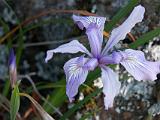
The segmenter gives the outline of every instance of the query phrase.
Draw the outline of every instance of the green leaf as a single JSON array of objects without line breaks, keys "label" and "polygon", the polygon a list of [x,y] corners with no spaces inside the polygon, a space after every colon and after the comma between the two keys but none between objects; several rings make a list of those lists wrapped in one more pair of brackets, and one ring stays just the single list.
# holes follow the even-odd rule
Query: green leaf
[{"label": "green leaf", "polygon": [[10,87],[10,80],[6,80],[5,83],[3,90],[3,95],[6,96],[8,95]]},{"label": "green leaf", "polygon": [[11,99],[10,113],[10,118],[11,120],[15,120],[16,119],[16,115],[18,112],[20,104],[20,99],[19,92],[18,83],[14,88],[12,92]]},{"label": "green leaf", "polygon": [[[65,92],[65,87],[63,87],[55,89],[51,95],[50,97],[49,95],[49,100],[48,100],[52,105],[56,107],[60,107],[64,102],[67,98]],[[44,105],[46,106],[43,106],[45,110],[49,113],[53,113],[53,109],[49,106],[46,104]],[[65,85],[65,80],[63,79],[54,84],[59,85],[57,84],[61,85]]]},{"label": "green leaf", "polygon": [[65,120],[70,116],[77,110],[80,108],[92,98],[98,94],[98,93],[102,92],[102,89],[96,89],[95,91],[87,96],[81,101],[76,104],[65,113],[60,119],[61,120]]},{"label": "green leaf", "polygon": [[105,31],[109,32],[110,31],[112,30],[115,25],[119,22],[120,22],[121,19],[128,15],[137,4],[140,3],[140,0],[130,0],[128,4],[126,6],[119,10],[119,12],[112,18],[110,22],[107,23],[105,27]]},{"label": "green leaf", "polygon": [[144,45],[146,43],[147,43],[154,38],[154,37],[159,35],[160,33],[160,28],[158,28],[156,29],[151,31],[143,35],[134,42],[130,44],[129,43],[129,48],[135,49],[136,48],[139,46]]}]

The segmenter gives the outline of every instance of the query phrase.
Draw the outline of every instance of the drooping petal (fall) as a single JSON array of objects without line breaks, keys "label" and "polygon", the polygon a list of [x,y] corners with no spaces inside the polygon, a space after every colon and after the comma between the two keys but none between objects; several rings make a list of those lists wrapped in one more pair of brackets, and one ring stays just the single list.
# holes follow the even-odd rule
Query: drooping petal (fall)
[{"label": "drooping petal (fall)", "polygon": [[49,62],[47,61],[50,60],[53,56],[54,53],[76,53],[80,52],[88,54],[90,56],[92,56],[90,52],[80,43],[76,40],[74,40],[70,42],[62,45],[57,48],[52,50],[48,50],[47,53],[47,55],[45,59],[45,62]]},{"label": "drooping petal (fall)", "polygon": [[118,75],[111,69],[105,66],[101,67],[102,74],[103,90],[104,96],[105,94],[104,100],[105,108],[106,110],[111,107],[113,107],[113,104],[115,96],[119,93],[120,88],[121,84],[118,79]]},{"label": "drooping petal (fall)", "polygon": [[135,79],[140,81],[141,80],[156,80],[157,78],[157,74],[160,73],[160,61],[158,62],[151,62],[146,60],[143,52],[141,51],[129,49],[126,49],[123,53],[122,51],[115,53],[115,57],[117,56],[120,60],[120,55],[125,55],[125,57],[122,57],[120,61],[119,61],[126,69]]},{"label": "drooping petal (fall)", "polygon": [[64,72],[65,70],[67,84],[66,87],[66,93],[69,98],[70,101],[74,100],[74,96],[78,93],[78,89],[81,84],[86,80],[88,73],[89,70],[93,70],[97,64],[97,62],[96,61],[92,59],[84,58],[84,56],[80,56],[82,57],[77,57],[72,59],[65,63],[64,68]]},{"label": "drooping petal (fall)", "polygon": [[91,49],[92,54],[96,57],[100,54],[103,40],[103,34],[104,26],[106,18],[102,17],[86,16],[88,17],[80,16],[73,15],[73,19],[77,24],[79,27],[79,28],[83,30],[85,27],[86,29],[86,33],[88,37]]},{"label": "drooping petal (fall)", "polygon": [[103,55],[107,55],[107,52],[116,44],[121,40],[122,40],[126,37],[127,33],[129,33],[133,27],[134,27],[136,23],[141,22],[144,16],[145,8],[143,6],[139,5],[136,7],[135,7],[130,15],[123,23],[123,24],[118,27],[114,29],[113,30],[111,33],[111,35],[102,53]]}]

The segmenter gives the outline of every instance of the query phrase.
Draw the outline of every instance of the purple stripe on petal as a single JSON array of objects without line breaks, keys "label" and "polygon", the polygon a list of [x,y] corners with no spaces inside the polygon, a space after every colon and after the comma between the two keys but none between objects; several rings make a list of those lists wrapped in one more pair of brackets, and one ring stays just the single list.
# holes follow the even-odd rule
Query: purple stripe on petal
[{"label": "purple stripe on petal", "polygon": [[121,84],[118,79],[118,75],[114,72],[113,71],[113,70],[105,66],[101,67],[102,74],[103,90],[104,96],[105,94],[104,100],[105,108],[106,110],[111,107],[113,107],[113,104],[115,96],[119,93],[120,88]]},{"label": "purple stripe on petal", "polygon": [[122,53],[125,54],[126,54],[127,58],[123,60],[120,62],[126,69],[135,79],[140,81],[141,80],[155,80],[158,78],[156,77],[159,72],[160,74],[160,62],[151,62],[146,60],[143,52],[141,51],[129,49],[127,49]]},{"label": "purple stripe on petal", "polygon": [[[72,100],[74,100],[74,96],[78,93],[78,89],[81,84],[86,80],[88,74],[88,70],[83,68],[83,66],[88,60],[89,59],[85,58],[82,56],[83,57],[78,57],[71,59],[67,62],[66,62],[64,66],[64,70],[66,75],[66,79],[67,83],[66,88],[66,93],[71,103]],[[81,64],[84,63],[83,65]]]},{"label": "purple stripe on petal", "polygon": [[118,27],[114,29],[113,30],[111,33],[111,35],[102,53],[103,55],[107,55],[107,52],[116,44],[121,40],[122,40],[126,37],[127,33],[129,33],[133,27],[134,27],[136,23],[141,22],[144,16],[145,8],[143,6],[139,5],[140,6],[135,7],[129,17],[125,20],[123,24]]},{"label": "purple stripe on petal", "polygon": [[49,62],[47,61],[50,60],[53,56],[54,53],[76,53],[80,52],[88,54],[90,56],[92,56],[90,52],[80,43],[76,40],[72,40],[71,42],[64,44],[55,49],[51,50],[49,50],[47,51],[47,55],[45,59],[45,62]]}]

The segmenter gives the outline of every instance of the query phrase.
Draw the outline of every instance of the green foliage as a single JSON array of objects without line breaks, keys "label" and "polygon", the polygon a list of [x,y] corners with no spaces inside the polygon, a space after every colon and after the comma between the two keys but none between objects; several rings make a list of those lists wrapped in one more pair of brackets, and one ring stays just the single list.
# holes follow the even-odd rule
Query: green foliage
[{"label": "green foliage", "polygon": [[10,80],[6,80],[5,83],[3,90],[3,95],[6,96],[8,95],[10,86]]},{"label": "green foliage", "polygon": [[64,120],[70,116],[77,110],[80,108],[91,99],[99,93],[102,92],[102,89],[96,89],[95,91],[87,96],[81,101],[80,101],[67,111],[63,116],[63,117],[60,118],[60,120]]},{"label": "green foliage", "polygon": [[18,84],[16,84],[12,92],[11,99],[10,103],[11,101],[10,111],[10,118],[11,120],[15,120],[16,119],[16,115],[18,112],[20,104],[20,100],[19,91]]},{"label": "green foliage", "polygon": [[153,40],[154,37],[159,35],[160,33],[160,28],[158,28],[156,29],[151,31],[143,35],[134,42],[130,44],[129,45],[130,48],[135,49],[139,46],[145,45],[144,44],[149,42],[149,41]]}]

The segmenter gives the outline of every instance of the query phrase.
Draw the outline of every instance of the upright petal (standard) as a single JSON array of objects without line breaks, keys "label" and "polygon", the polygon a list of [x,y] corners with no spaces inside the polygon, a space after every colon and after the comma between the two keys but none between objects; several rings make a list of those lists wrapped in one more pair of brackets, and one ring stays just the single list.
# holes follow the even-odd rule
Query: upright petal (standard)
[{"label": "upright petal (standard)", "polygon": [[102,53],[103,55],[107,55],[108,51],[116,44],[121,40],[122,40],[126,37],[127,33],[129,33],[133,27],[134,27],[136,23],[141,22],[144,16],[145,10],[145,8],[143,6],[139,5],[136,7],[135,7],[130,15],[123,23],[123,24],[118,27],[114,29],[113,30],[111,33],[111,35]]},{"label": "upright petal (standard)", "polygon": [[91,49],[91,53],[96,57],[98,57],[98,55],[100,55],[103,39],[103,34],[104,26],[106,18],[102,17],[98,17],[90,16],[86,17],[73,15],[73,19],[79,27],[81,29],[87,28],[86,29],[86,33],[88,37]]}]

